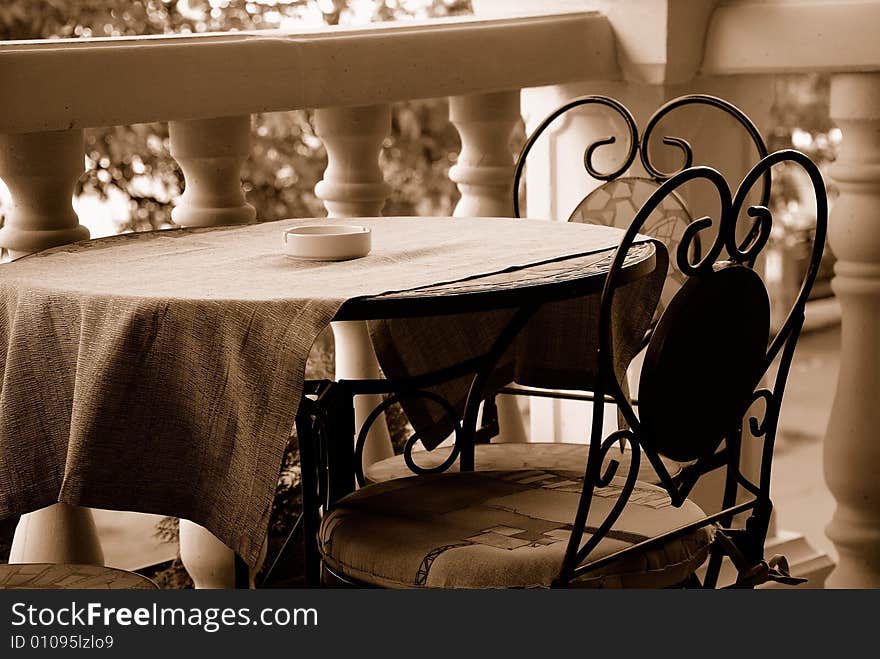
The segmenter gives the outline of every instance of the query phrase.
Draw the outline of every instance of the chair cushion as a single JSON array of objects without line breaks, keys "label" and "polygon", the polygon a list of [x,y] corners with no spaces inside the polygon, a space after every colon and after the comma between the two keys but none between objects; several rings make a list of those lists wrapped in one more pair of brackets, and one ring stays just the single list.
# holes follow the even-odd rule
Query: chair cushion
[{"label": "chair cushion", "polygon": [[133,572],[92,565],[70,564],[27,563],[23,564],[0,564],[0,589],[158,589],[157,585],[148,578]]},{"label": "chair cushion", "polygon": [[[479,444],[475,446],[475,467],[482,471],[508,471],[522,469],[534,469],[584,472],[589,445],[583,444],[536,442],[524,443]],[[374,483],[413,476],[400,454],[375,463],[364,470],[367,482]],[[413,451],[413,458],[417,465],[426,468],[436,467],[444,461],[450,450],[442,447],[431,451]],[[658,476],[648,461],[643,458],[639,471],[639,480],[651,483],[659,482]],[[671,476],[675,476],[681,471],[681,465],[671,460],[662,459]],[[624,477],[628,471],[628,456],[620,461],[618,476]],[[458,471],[458,461],[449,468],[450,472]]]},{"label": "chair cushion", "polygon": [[[367,585],[397,588],[498,588],[549,587],[558,574],[581,492],[581,477],[579,473],[547,470],[516,470],[435,474],[394,480],[367,486],[340,500],[324,518],[319,531],[319,547],[328,568],[339,575]],[[704,527],[659,547],[625,556],[580,578],[573,586],[596,587],[665,587],[685,581],[705,560],[712,537],[712,529]],[[676,509],[663,489],[640,481],[612,530],[589,555],[592,561],[702,518],[705,514],[691,500]],[[587,522],[587,534],[601,524],[618,498],[623,480],[617,478],[606,488],[596,489]]]}]

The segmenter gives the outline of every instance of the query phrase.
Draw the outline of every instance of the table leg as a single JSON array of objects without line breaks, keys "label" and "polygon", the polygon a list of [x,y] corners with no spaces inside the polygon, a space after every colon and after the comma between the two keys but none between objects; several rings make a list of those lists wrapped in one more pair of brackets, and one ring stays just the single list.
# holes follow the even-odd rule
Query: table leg
[{"label": "table leg", "polygon": [[64,563],[104,565],[104,556],[90,509],[66,504],[58,503],[22,516],[16,528],[9,558],[10,563]]},{"label": "table leg", "polygon": [[296,428],[301,468],[303,545],[304,569],[306,587],[318,587],[320,583],[320,556],[317,544],[317,536],[322,505],[321,494],[323,490],[320,482],[323,477],[320,454],[323,447],[319,446],[318,437],[313,434],[313,426],[303,409],[307,403],[311,405],[311,401],[304,398],[296,419]]}]

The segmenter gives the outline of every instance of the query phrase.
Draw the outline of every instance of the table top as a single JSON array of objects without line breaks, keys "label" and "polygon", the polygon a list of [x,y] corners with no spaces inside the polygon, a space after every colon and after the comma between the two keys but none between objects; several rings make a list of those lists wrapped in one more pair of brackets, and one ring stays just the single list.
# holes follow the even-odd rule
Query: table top
[{"label": "table top", "polygon": [[[481,306],[494,302],[478,298],[485,293],[569,282],[603,275],[607,262],[596,255],[614,249],[623,232],[613,227],[503,218],[385,218],[308,219],[286,220],[246,226],[171,230],[120,235],[67,245],[41,252],[4,266],[0,285],[84,296],[123,299],[169,299],[194,302],[272,302],[318,300],[346,301],[382,295],[381,308],[396,309],[402,300],[430,297],[454,298],[455,304],[469,304],[461,298],[472,295]],[[286,228],[317,223],[356,223],[370,227],[373,233],[373,250],[367,257],[341,262],[301,261],[282,254],[281,231]],[[628,265],[643,270],[653,267],[650,250],[641,247],[633,251]],[[514,307],[518,301],[510,297],[505,304]],[[593,290],[602,284],[592,281]]]},{"label": "table top", "polygon": [[[246,226],[130,234],[59,247],[1,266],[0,286],[0,518],[31,511],[55,503],[156,513],[187,518],[205,527],[252,564],[257,560],[267,527],[282,459],[303,389],[305,365],[316,337],[335,318],[421,315],[516,307],[526,296],[573,297],[600,290],[612,251],[623,232],[609,227],[505,218],[349,218],[316,222],[368,225],[373,232],[373,250],[367,257],[338,263],[296,261],[281,252],[281,230],[317,220],[290,220]],[[441,347],[454,342],[454,336],[491,339],[491,332],[467,322],[452,332],[428,319]],[[634,277],[654,268],[653,247],[641,244],[632,250],[629,266]],[[410,334],[416,350],[423,344],[421,332],[396,327]],[[436,348],[429,359],[448,357]]]}]

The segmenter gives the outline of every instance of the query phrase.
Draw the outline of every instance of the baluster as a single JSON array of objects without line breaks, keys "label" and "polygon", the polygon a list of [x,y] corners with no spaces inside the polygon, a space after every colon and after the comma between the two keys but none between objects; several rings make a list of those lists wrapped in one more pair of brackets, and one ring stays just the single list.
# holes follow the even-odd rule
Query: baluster
[{"label": "baluster", "polygon": [[[514,164],[510,143],[513,131],[520,120],[520,98],[518,90],[454,97],[450,98],[450,120],[456,127],[460,135],[462,147],[456,164],[450,168],[449,176],[458,186],[461,197],[454,211],[455,217],[511,217],[513,213],[511,194]],[[496,441],[507,442],[525,442],[527,437],[515,396],[499,396],[497,402],[500,433]]]},{"label": "baluster", "polygon": [[[181,518],[179,529],[179,545],[181,559],[196,589],[231,589],[235,587],[234,552],[205,528],[193,522]],[[264,541],[258,561],[254,569],[250,570],[250,589],[255,588],[255,577],[261,568],[266,557],[268,542]]]},{"label": "baluster", "polygon": [[841,360],[837,387],[824,446],[824,468],[826,481],[838,504],[826,532],[839,551],[839,564],[828,579],[828,586],[846,588],[880,588],[880,481],[876,476],[880,467],[880,444],[877,440],[880,418],[877,394],[880,389],[880,234],[877,215],[880,204],[880,73],[833,75],[831,89],[831,116],[843,132],[842,149],[830,172],[841,190],[832,212],[829,230],[830,244],[837,258],[832,286],[841,304]]},{"label": "baluster", "polygon": [[388,105],[318,109],[315,113],[316,134],[321,138],[327,151],[328,163],[323,179],[315,187],[316,194],[324,203],[330,217],[379,216],[391,189],[384,179],[383,173],[378,164],[378,156],[384,141],[390,132],[391,113]]},{"label": "baluster", "polygon": [[240,169],[249,153],[250,141],[250,115],[197,120],[169,122],[170,145],[171,155],[178,161],[184,174],[186,185],[179,204],[172,212],[172,219],[181,226],[196,227],[251,223],[255,218],[255,209],[246,202],[240,183]]},{"label": "baluster", "polygon": [[91,510],[87,508],[58,503],[22,516],[16,528],[9,556],[9,563],[58,563],[104,565],[104,556]]},{"label": "baluster", "polygon": [[[241,186],[240,175],[241,166],[250,153],[250,115],[169,122],[170,150],[183,171],[186,184],[179,205],[172,210],[172,219],[181,226],[200,227],[251,223],[255,218],[255,209],[246,202]],[[234,587],[234,552],[202,526],[181,518],[179,535],[181,560],[198,589],[218,589]],[[257,569],[251,573],[251,581]]]},{"label": "baluster", "polygon": [[234,552],[205,528],[186,519],[179,519],[179,550],[181,561],[191,578],[196,589],[234,589],[235,581]]},{"label": "baluster", "polygon": [[[13,201],[13,207],[0,231],[0,245],[14,258],[52,247],[89,238],[89,230],[80,224],[72,205],[72,198],[77,180],[84,170],[83,135],[81,129],[38,133],[0,135],[0,176],[8,187]],[[103,564],[103,555],[90,509],[62,504],[56,504],[22,516],[15,533],[9,561],[14,563],[43,562]]]},{"label": "baluster", "polygon": [[0,231],[0,246],[8,250],[13,258],[63,244],[88,239],[89,230],[80,224],[71,203],[75,186],[84,169],[83,134],[81,130],[69,130],[26,134],[0,135],[0,176],[9,188],[13,202],[13,207]]},{"label": "baluster", "polygon": [[[328,163],[323,179],[316,185],[315,193],[324,203],[330,217],[379,216],[390,191],[378,162],[378,157],[384,140],[390,131],[390,107],[386,105],[373,106],[317,109],[315,113],[316,134],[322,139],[328,155]],[[360,321],[332,322],[335,344],[335,374],[337,379],[373,379],[381,376],[366,324]],[[370,429],[364,450],[364,466],[394,455],[384,415]],[[358,396],[355,402],[355,424],[359,429],[365,418],[381,401],[381,396]]]},{"label": "baluster", "polygon": [[510,144],[513,131],[520,120],[519,90],[454,97],[450,99],[450,120],[456,127],[460,135],[462,147],[456,164],[450,168],[449,176],[458,186],[462,195],[453,213],[457,217],[512,217],[511,189],[514,164]]}]

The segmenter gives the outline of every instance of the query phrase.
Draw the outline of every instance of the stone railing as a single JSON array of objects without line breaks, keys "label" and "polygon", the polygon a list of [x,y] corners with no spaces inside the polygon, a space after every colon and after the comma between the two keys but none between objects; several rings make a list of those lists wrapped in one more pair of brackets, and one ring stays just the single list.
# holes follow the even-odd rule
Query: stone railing
[{"label": "stone railing", "polygon": [[[843,193],[832,218],[831,241],[839,260],[835,287],[843,308],[843,356],[839,388],[826,446],[826,477],[840,506],[828,531],[841,551],[836,585],[880,586],[880,560],[873,548],[880,537],[880,481],[870,476],[880,465],[880,451],[872,434],[880,424],[880,408],[872,399],[880,387],[880,235],[872,229],[870,215],[880,204],[880,48],[870,29],[880,21],[880,2],[691,2],[687,0],[572,0],[508,2],[477,0],[475,18],[329,29],[298,33],[270,31],[209,35],[1,43],[0,48],[0,173],[15,203],[0,233],[0,245],[14,256],[88,237],[71,206],[71,192],[83,169],[83,128],[168,120],[172,153],[183,169],[187,188],[172,216],[182,226],[253,222],[254,212],[242,195],[239,170],[248,155],[251,113],[314,107],[317,133],[328,151],[328,166],[315,192],[332,216],[378,215],[389,192],[376,160],[390,125],[389,103],[413,98],[450,97],[450,120],[459,130],[463,149],[450,174],[462,193],[455,215],[509,215],[512,156],[507,143],[522,113],[529,127],[559,102],[581,93],[610,93],[644,116],[666,98],[694,90],[733,99],[766,129],[775,73],[823,69],[833,73],[832,113],[844,132],[843,152],[834,172]],[[16,560],[100,560],[100,552],[88,514],[60,505],[23,517],[13,551]],[[587,113],[554,133],[552,147],[535,153],[550,175],[530,180],[529,216],[547,217],[588,189],[589,181],[556,165],[559,154],[609,132],[603,118]],[[198,586],[230,585],[231,553],[202,529],[183,523],[180,551]],[[343,377],[370,377],[378,372],[364,326],[337,322],[337,374]],[[738,140],[705,123],[695,141],[708,143],[732,168],[749,158]],[[532,430],[563,430],[577,415],[532,406]],[[388,435],[376,426],[367,450],[375,459],[389,453]],[[502,424],[519,440],[515,411],[508,405]],[[361,400],[358,417],[372,404]]]}]

